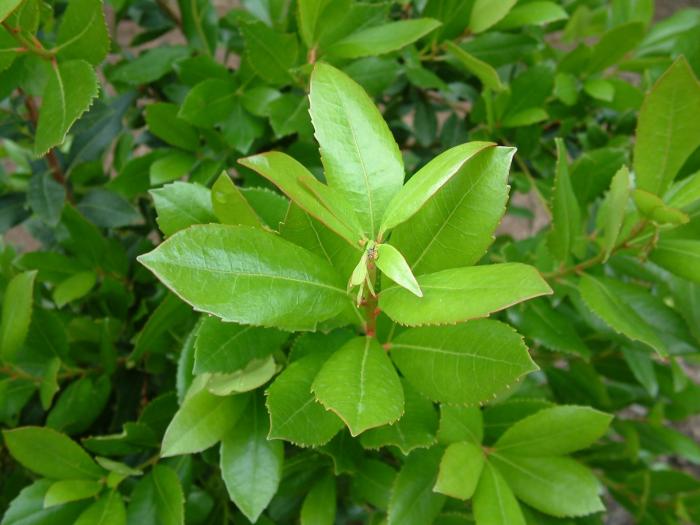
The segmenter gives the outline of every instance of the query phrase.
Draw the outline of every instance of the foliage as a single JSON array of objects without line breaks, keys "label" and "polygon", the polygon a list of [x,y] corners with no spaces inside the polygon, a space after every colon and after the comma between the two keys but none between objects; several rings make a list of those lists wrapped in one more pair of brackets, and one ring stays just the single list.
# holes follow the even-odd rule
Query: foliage
[{"label": "foliage", "polygon": [[700,349],[700,9],[689,9],[654,22],[654,1],[405,0],[356,2],[349,0],[243,0],[240,7],[223,11],[206,1],[10,0],[0,4],[0,125],[3,131],[0,177],[0,231],[7,234],[0,252],[0,392],[2,524],[179,524],[222,523],[443,525],[602,524],[610,507],[623,506],[640,525],[700,523],[700,481],[688,466],[700,463],[700,446],[677,428],[700,411],[700,386],[692,380]]}]

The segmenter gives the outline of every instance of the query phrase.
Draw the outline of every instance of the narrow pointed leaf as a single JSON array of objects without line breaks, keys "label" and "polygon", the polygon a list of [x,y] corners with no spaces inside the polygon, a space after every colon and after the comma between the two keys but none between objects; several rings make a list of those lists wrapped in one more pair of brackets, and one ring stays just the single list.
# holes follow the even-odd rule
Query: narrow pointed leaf
[{"label": "narrow pointed leaf", "polygon": [[388,512],[388,525],[423,525],[434,521],[444,504],[446,497],[440,494],[436,494],[432,490],[436,479],[441,453],[440,449],[434,447],[427,450],[416,450],[408,457],[396,478],[392,489]]},{"label": "narrow pointed leaf", "polygon": [[472,8],[469,24],[469,28],[475,33],[479,33],[484,31],[494,25],[506,16],[517,2],[517,0],[476,0]]},{"label": "narrow pointed leaf", "polygon": [[490,462],[486,462],[483,467],[482,474],[473,499],[474,516],[478,525],[527,525],[519,504],[510,488],[499,471]]},{"label": "narrow pointed leaf", "polygon": [[237,224],[255,227],[262,227],[261,221],[251,206],[236,186],[228,175],[224,172],[219,177],[212,187],[211,192],[212,206],[214,213],[222,224],[236,225]]},{"label": "narrow pointed leaf", "polygon": [[377,255],[376,264],[380,271],[390,279],[404,288],[408,290],[418,297],[422,297],[423,294],[408,264],[401,254],[394,247],[389,244],[381,244],[377,246]]},{"label": "narrow pointed leaf", "polygon": [[556,139],[557,154],[558,154],[551,206],[552,210],[552,228],[548,237],[549,246],[552,253],[558,260],[563,262],[568,259],[581,229],[581,214],[578,202],[574,193],[570,178],[566,148],[562,139]]},{"label": "narrow pointed leaf", "polygon": [[49,488],[45,495],[43,504],[44,508],[60,505],[70,502],[93,497],[102,490],[103,485],[96,480],[84,479],[70,479],[66,480],[60,480],[53,483]]},{"label": "narrow pointed leaf", "polygon": [[504,263],[491,265],[451,269],[420,276],[416,278],[424,295],[421,299],[397,285],[386,288],[379,294],[379,307],[392,319],[401,324],[412,326],[435,324],[451,324],[485,316],[531,298],[552,293],[550,288],[535,268],[519,263]]},{"label": "narrow pointed leaf", "polygon": [[450,445],[446,448],[441,460],[438,476],[433,491],[452,497],[464,500],[471,498],[475,491],[484,465],[484,453],[480,446],[469,442],[458,442]]},{"label": "narrow pointed leaf", "polygon": [[336,499],[336,481],[333,476],[327,475],[316,482],[306,496],[302,506],[300,515],[301,525],[331,525],[335,524],[336,508],[337,504]]},{"label": "narrow pointed leaf", "polygon": [[0,324],[0,356],[3,360],[11,362],[14,358],[26,339],[29,329],[32,315],[34,284],[37,273],[36,269],[15,275],[9,282],[5,288],[2,307],[2,316]]},{"label": "narrow pointed leaf", "polygon": [[624,165],[615,175],[611,182],[610,189],[599,209],[597,220],[597,227],[602,230],[602,245],[601,247],[605,254],[605,260],[608,259],[617,241],[622,225],[626,211],[626,206],[629,196],[629,170]]},{"label": "narrow pointed leaf", "polygon": [[480,60],[451,41],[446,41],[445,47],[449,54],[455,58],[461,66],[474,75],[481,81],[484,89],[490,89],[495,92],[500,92],[506,89],[499,76],[497,71],[489,63]]}]

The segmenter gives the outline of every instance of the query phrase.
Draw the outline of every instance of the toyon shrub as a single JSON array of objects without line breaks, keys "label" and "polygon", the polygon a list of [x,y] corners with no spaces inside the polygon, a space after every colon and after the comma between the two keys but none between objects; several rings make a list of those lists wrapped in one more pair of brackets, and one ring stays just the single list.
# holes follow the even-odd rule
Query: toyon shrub
[{"label": "toyon shrub", "polygon": [[0,408],[0,506],[3,525],[365,524],[370,525],[682,525],[700,522],[700,139],[700,8],[655,17],[654,0],[574,0],[563,2],[516,0],[293,0],[222,2],[171,0],[5,0],[0,3]]}]

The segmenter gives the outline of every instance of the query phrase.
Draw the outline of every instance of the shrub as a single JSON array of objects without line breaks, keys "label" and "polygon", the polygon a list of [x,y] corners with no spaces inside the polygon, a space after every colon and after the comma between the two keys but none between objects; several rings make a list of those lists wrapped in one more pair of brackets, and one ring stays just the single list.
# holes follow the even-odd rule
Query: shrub
[{"label": "shrub", "polygon": [[601,524],[622,506],[637,524],[669,524],[700,522],[700,482],[689,465],[700,463],[700,446],[680,428],[699,411],[700,388],[693,379],[700,346],[700,47],[700,9],[689,9],[653,23],[654,2],[442,0],[367,2],[344,0],[244,1],[225,13],[208,1],[84,0],[61,1],[9,0],[0,7],[0,88],[3,161],[0,182],[0,228],[8,235],[0,253],[0,391],[2,524],[367,523],[397,525]]}]

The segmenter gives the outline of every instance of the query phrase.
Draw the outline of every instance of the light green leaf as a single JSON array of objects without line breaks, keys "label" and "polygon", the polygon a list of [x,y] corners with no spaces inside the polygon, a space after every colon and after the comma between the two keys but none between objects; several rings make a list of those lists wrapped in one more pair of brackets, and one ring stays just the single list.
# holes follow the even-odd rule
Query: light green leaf
[{"label": "light green leaf", "polygon": [[36,269],[18,274],[10,280],[4,292],[0,330],[0,357],[5,361],[11,362],[14,358],[26,339],[32,316],[34,283],[37,273]]},{"label": "light green leaf", "polygon": [[200,452],[214,445],[234,426],[248,404],[249,399],[248,395],[238,395],[223,397],[212,394],[204,388],[188,395],[168,426],[163,439],[161,455],[163,457]]},{"label": "light green leaf", "polygon": [[4,443],[15,460],[30,470],[38,474],[51,479],[99,479],[104,472],[79,445],[66,436],[50,428],[28,426],[9,430],[3,431]]},{"label": "light green leaf", "polygon": [[552,195],[552,228],[548,237],[548,244],[553,255],[561,262],[566,262],[569,258],[581,229],[581,214],[578,202],[574,193],[569,173],[567,153],[565,145],[562,139],[556,139],[557,155],[556,173]]},{"label": "light green leaf", "polygon": [[568,405],[562,405],[541,410],[530,416],[520,420],[506,430],[501,436],[494,446],[499,454],[520,455],[533,457],[563,455],[588,447],[605,434],[613,416],[588,407]]},{"label": "light green leaf", "polygon": [[550,117],[544,108],[536,107],[531,107],[515,112],[509,112],[503,119],[501,125],[505,128],[513,128],[529,126],[546,120]]},{"label": "light green leaf", "polygon": [[42,407],[44,410],[48,410],[51,406],[54,397],[59,390],[58,373],[62,364],[61,360],[57,356],[49,359],[45,366],[41,383],[39,387],[39,395]]},{"label": "light green leaf", "polygon": [[156,465],[150,474],[143,478],[136,486],[132,492],[128,509],[128,523],[156,523],[160,525],[184,525],[184,506],[185,500],[181,484],[176,472],[169,467],[162,465]]},{"label": "light green leaf", "polygon": [[123,500],[118,491],[114,490],[107,495],[100,498],[83,512],[75,523],[75,525],[126,525],[126,512]]},{"label": "light green leaf", "polygon": [[318,63],[311,76],[310,109],[316,137],[319,143],[327,182],[350,202],[365,231],[371,238],[375,238],[383,215],[391,199],[401,188],[404,178],[403,161],[398,147],[388,127],[375,105],[360,85],[338,70],[329,65]]},{"label": "light green leaf", "polygon": [[276,86],[291,83],[293,79],[288,70],[295,65],[298,54],[298,43],[295,34],[280,33],[259,22],[241,24],[241,30],[245,43],[245,50],[249,63],[263,79]]},{"label": "light green leaf", "polygon": [[315,483],[307,494],[302,505],[300,517],[301,525],[332,525],[335,523],[336,507],[336,479],[331,475],[326,475],[320,479]]},{"label": "light green leaf", "polygon": [[650,257],[653,262],[665,268],[675,274],[690,281],[700,283],[700,240],[682,239],[662,239],[657,244]]},{"label": "light green leaf", "polygon": [[634,152],[634,168],[638,188],[657,195],[663,195],[688,157],[700,144],[700,119],[688,118],[688,115],[700,114],[700,86],[685,58],[680,57],[673,64],[659,79],[646,96],[639,114]]},{"label": "light green leaf", "polygon": [[656,332],[635,310],[632,306],[623,300],[626,284],[603,277],[594,277],[585,273],[581,279],[579,286],[581,296],[587,305],[596,315],[617,332],[622,334],[633,340],[640,341],[648,345],[662,355],[667,354],[667,348]]},{"label": "light green leaf", "polygon": [[88,294],[96,284],[97,278],[96,274],[91,271],[87,271],[78,273],[66,279],[60,283],[54,288],[52,296],[57,307],[60,308],[73,301],[81,298]]},{"label": "light green leaf", "polygon": [[0,22],[4,21],[7,17],[11,15],[14,10],[21,4],[23,0],[8,0],[0,4]]},{"label": "light green leaf", "polygon": [[380,239],[385,232],[391,230],[407,220],[420,211],[423,206],[454,177],[460,174],[464,167],[475,155],[494,144],[487,142],[472,142],[449,149],[433,159],[411,177],[391,201],[385,213],[380,230]]},{"label": "light green leaf", "polygon": [[267,436],[269,429],[268,417],[265,411],[262,399],[254,398],[235,429],[229,431],[222,441],[221,448],[220,468],[230,498],[247,518],[254,523],[269,503],[276,492],[281,478],[284,455],[283,442],[278,440],[268,441]]},{"label": "light green leaf", "polygon": [[466,441],[477,445],[481,445],[484,433],[482,412],[479,407],[473,407],[455,406],[440,404],[440,410],[441,416],[437,435],[439,443],[444,444]]},{"label": "light green leaf", "polygon": [[122,62],[117,65],[110,77],[112,81],[122,82],[134,86],[151,83],[161,78],[172,70],[174,64],[179,61],[189,56],[190,52],[189,48],[184,46],[160,46],[156,48],[148,50],[139,55],[136,59]]},{"label": "light green leaf", "polygon": [[519,263],[505,263],[492,265],[450,269],[417,277],[424,296],[420,298],[398,286],[384,288],[379,295],[379,307],[392,319],[401,324],[411,326],[430,324],[451,324],[485,316],[531,298],[552,293],[550,288],[535,268]]},{"label": "light green leaf", "polygon": [[70,502],[93,497],[102,490],[103,485],[97,481],[85,479],[78,479],[72,480],[62,480],[52,483],[45,495],[43,505],[46,508]]},{"label": "light green leaf", "polygon": [[606,195],[599,209],[596,221],[597,226],[602,232],[602,236],[601,248],[605,254],[604,261],[607,261],[615,246],[620,232],[626,211],[626,205],[629,197],[630,183],[629,170],[624,165],[615,175],[611,182],[609,191]]},{"label": "light green leaf", "polygon": [[300,446],[320,446],[328,442],[343,426],[342,421],[334,414],[317,402],[311,391],[313,381],[328,356],[321,352],[314,352],[289,364],[270,386],[267,392],[266,404],[270,415],[270,439],[284,439]]},{"label": "light green leaf", "polygon": [[659,390],[659,386],[654,367],[654,363],[651,357],[651,353],[645,350],[647,348],[622,347],[622,355],[626,363],[637,380],[647,391],[653,397],[657,397]]},{"label": "light green leaf", "polygon": [[80,502],[72,504],[57,506],[45,509],[43,507],[44,496],[52,482],[46,479],[40,479],[23,488],[7,507],[2,519],[2,525],[46,525],[73,524],[86,505]]},{"label": "light green leaf", "polygon": [[312,176],[302,175],[299,180],[306,189],[313,193],[323,206],[345,224],[349,225],[353,232],[362,232],[362,228],[356,215],[350,204],[341,193],[333,188],[322,183]]},{"label": "light green leaf", "polygon": [[693,174],[675,183],[666,194],[664,198],[668,205],[672,207],[684,210],[694,205],[700,201],[700,170]]},{"label": "light green leaf", "polygon": [[428,523],[432,523],[440,511],[445,501],[445,496],[437,494],[432,491],[437,475],[441,452],[439,448],[434,447],[430,449],[414,451],[406,460],[393,485],[388,511],[388,525],[424,525]]},{"label": "light green leaf", "polygon": [[[463,145],[448,151],[432,162],[447,162],[450,170],[457,169],[453,176],[410,218],[395,228],[389,242],[406,258],[416,276],[450,268],[473,265],[482,257],[493,240],[493,234],[504,213],[509,189],[507,181],[511,160],[515,152],[514,148],[489,147],[471,157],[468,152],[475,146]],[[466,155],[468,160],[463,158],[460,163],[460,155]]]},{"label": "light green leaf", "polygon": [[543,25],[558,21],[563,20],[568,18],[568,14],[561,6],[554,2],[548,1],[533,1],[520,5],[516,5],[498,24],[497,29],[513,29],[528,25]]},{"label": "light green leaf", "polygon": [[226,172],[222,172],[217,180],[212,187],[211,192],[211,197],[213,212],[222,224],[238,225],[237,224],[255,227],[262,227],[260,219],[249,203],[236,186]]},{"label": "light green leaf", "polygon": [[298,15],[299,31],[305,43],[308,48],[313,48],[317,41],[317,36],[319,32],[319,23],[323,12],[329,3],[329,0],[297,0]]},{"label": "light green leaf", "polygon": [[408,383],[402,382],[405,400],[405,408],[403,416],[396,423],[368,430],[363,433],[360,440],[363,447],[371,449],[377,449],[388,446],[397,446],[404,455],[408,455],[411,451],[417,448],[427,448],[435,443],[438,420],[437,413],[431,401],[419,393]]},{"label": "light green leaf", "polygon": [[661,198],[654,194],[637,188],[632,191],[632,196],[637,208],[643,216],[656,223],[678,225],[688,223],[690,218],[687,214],[680,210],[671,207],[665,204]]},{"label": "light green leaf", "polygon": [[52,67],[50,75],[42,96],[42,103],[36,132],[34,150],[37,155],[44,155],[47,151],[63,142],[70,128],[77,119],[87,110],[98,93],[98,83],[96,75],[90,64],[83,60],[71,60]]},{"label": "light green leaf", "polygon": [[630,22],[625,24],[621,24],[611,29],[604,34],[593,48],[591,54],[587,69],[587,73],[595,73],[600,72],[618,63],[625,55],[636,47],[642,40],[646,31],[645,24],[638,22]]},{"label": "light green leaf", "polygon": [[568,106],[572,106],[576,104],[578,100],[579,90],[576,77],[571,73],[561,72],[556,74],[555,78],[554,95],[561,101]]},{"label": "light green leaf", "polygon": [[569,517],[582,516],[604,510],[604,506],[599,496],[600,490],[598,481],[590,470],[568,457],[540,457],[530,458],[496,453],[492,453],[489,458],[507,481],[517,498],[540,511],[557,517]]},{"label": "light green leaf", "polygon": [[402,416],[404,408],[404,396],[400,381],[391,362],[375,338],[370,337],[357,338],[351,340],[329,358],[323,365],[313,383],[312,388],[317,400],[328,409],[334,411],[345,423],[354,437],[368,429],[392,423]]},{"label": "light green leaf", "polygon": [[485,462],[482,473],[475,493],[473,503],[474,515],[477,525],[527,525],[521,509],[512,491],[499,471],[489,462]]},{"label": "light green leaf", "polygon": [[[494,320],[476,320],[454,326],[415,328],[401,333],[391,342],[391,357],[402,373],[414,387],[434,401],[456,404],[473,404],[486,401],[503,392],[537,367],[530,357],[520,335],[507,325]],[[432,379],[441,378],[439,382]]]},{"label": "light green leaf", "polygon": [[95,66],[99,65],[107,55],[110,45],[109,37],[101,0],[74,0],[69,2],[61,20],[56,43],[59,60],[82,59]]},{"label": "light green leaf", "polygon": [[193,87],[187,94],[180,107],[177,116],[193,125],[206,128],[212,127],[226,120],[227,116],[235,110],[237,96],[235,83],[231,79],[208,78]]},{"label": "light green leaf", "polygon": [[480,446],[469,442],[464,441],[451,444],[446,448],[441,460],[438,476],[433,491],[452,497],[464,500],[471,498],[475,491],[484,465],[484,453]]},{"label": "light green leaf", "polygon": [[460,65],[477,77],[482,82],[484,89],[488,88],[495,92],[500,92],[505,90],[505,86],[501,81],[497,71],[489,63],[480,60],[451,41],[447,41],[444,45],[446,50],[458,61]]},{"label": "light green leaf", "polygon": [[439,21],[429,18],[416,18],[416,19],[396,21],[356,31],[328,47],[326,51],[329,55],[340,58],[356,58],[380,55],[398,50],[418,40],[428,34],[441,25]]},{"label": "light green leaf", "polygon": [[177,150],[165,150],[163,155],[156,159],[149,167],[149,181],[151,186],[156,186],[180,179],[186,175],[192,170],[196,163],[196,159],[193,154]]},{"label": "light green leaf", "polygon": [[166,236],[170,236],[179,231],[196,224],[212,223],[217,221],[212,205],[212,200],[210,190],[197,184],[181,182],[178,181],[157,189],[150,190],[156,209],[158,226]]},{"label": "light green leaf", "polygon": [[605,79],[599,78],[589,78],[584,83],[583,88],[586,93],[593,98],[599,100],[606,102],[613,102],[615,95],[615,85]]},{"label": "light green leaf", "polygon": [[149,104],[145,109],[145,118],[149,132],[171,145],[190,151],[196,151],[199,145],[199,138],[196,129],[194,128],[184,120],[178,117],[179,108],[177,104],[158,102],[160,103]]},{"label": "light green leaf", "polygon": [[388,278],[417,296],[422,298],[423,294],[408,264],[398,250],[389,244],[381,244],[376,247],[377,253],[376,264],[378,269]]},{"label": "light green leaf", "polygon": [[245,158],[239,159],[239,163],[255,171],[272,182],[293,201],[305,211],[323,223],[353,246],[356,246],[362,235],[362,231],[354,231],[351,224],[345,222],[324,206],[309,188],[301,182],[314,177],[306,168],[293,158],[281,152],[269,152]]},{"label": "light green leaf", "polygon": [[511,10],[518,0],[476,0],[472,8],[469,27],[473,33],[479,33],[484,31],[502,20]]},{"label": "light green leaf", "polygon": [[213,374],[208,381],[205,388],[211,393],[218,396],[227,396],[236,393],[246,392],[257,388],[265,384],[273,377],[277,370],[277,366],[273,357],[271,356],[263,360],[256,360],[252,361],[244,368],[236,372],[228,374]]},{"label": "light green leaf", "polygon": [[313,329],[317,323],[337,315],[348,305],[348,297],[344,286],[331,266],[321,258],[270,233],[244,226],[209,225],[191,227],[172,236],[153,251],[137,258],[167,286],[197,310],[216,315],[225,321],[276,327],[288,330]]}]

